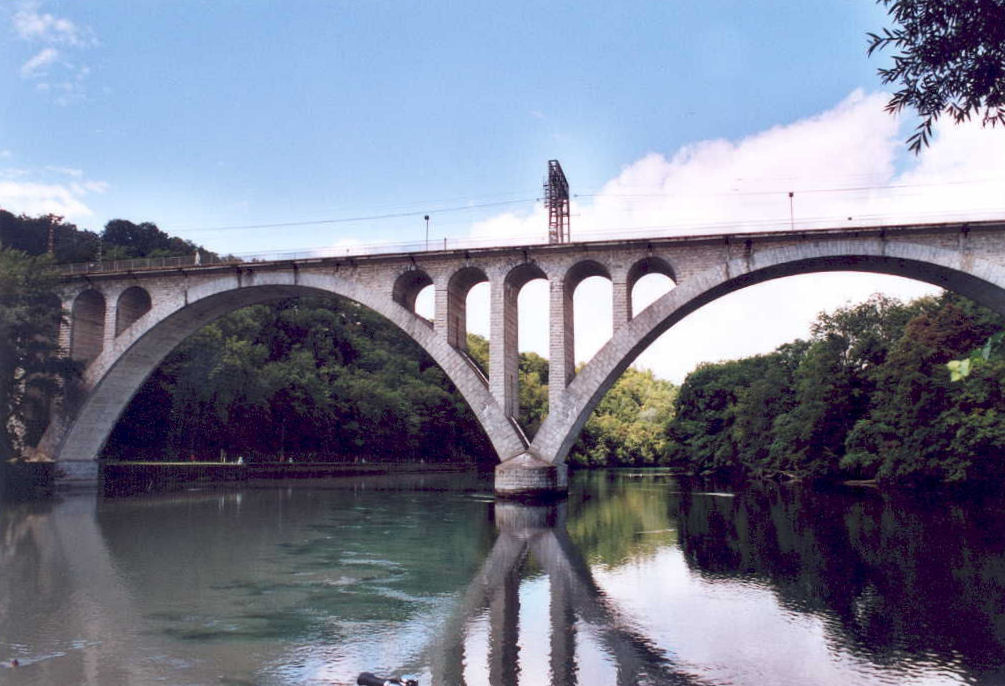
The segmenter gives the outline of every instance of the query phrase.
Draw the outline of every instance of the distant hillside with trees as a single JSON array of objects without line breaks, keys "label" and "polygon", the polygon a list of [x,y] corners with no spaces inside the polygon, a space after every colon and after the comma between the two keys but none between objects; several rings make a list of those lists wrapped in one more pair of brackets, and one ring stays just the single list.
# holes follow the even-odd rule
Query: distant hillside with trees
[{"label": "distant hillside with trees", "polygon": [[147,257],[165,257],[193,255],[198,250],[212,255],[193,242],[169,235],[150,222],[135,223],[120,219],[110,220],[101,233],[79,228],[56,215],[45,215],[37,217],[19,216],[0,209],[0,247],[20,251],[35,257],[49,253],[50,235],[52,247],[51,258],[56,263],[78,263]]}]

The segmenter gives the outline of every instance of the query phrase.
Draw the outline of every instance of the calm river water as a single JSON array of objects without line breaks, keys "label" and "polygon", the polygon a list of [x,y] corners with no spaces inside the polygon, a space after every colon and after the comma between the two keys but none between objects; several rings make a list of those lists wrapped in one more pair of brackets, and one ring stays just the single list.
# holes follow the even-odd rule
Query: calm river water
[{"label": "calm river water", "polygon": [[576,474],[568,502],[552,509],[493,505],[489,480],[463,475],[355,479],[117,499],[69,496],[55,503],[7,504],[0,510],[0,661],[19,660],[21,667],[0,669],[2,684],[352,684],[360,671],[416,677],[420,684],[584,684],[780,684],[1005,684],[1005,504],[1000,500],[927,502],[893,500],[870,491],[826,495],[792,487],[726,492],[684,492],[669,475],[595,471]]}]

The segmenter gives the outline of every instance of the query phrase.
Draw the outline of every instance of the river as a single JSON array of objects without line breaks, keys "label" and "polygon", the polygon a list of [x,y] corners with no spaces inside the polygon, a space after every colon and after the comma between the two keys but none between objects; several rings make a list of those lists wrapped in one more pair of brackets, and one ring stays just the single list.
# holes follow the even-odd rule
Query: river
[{"label": "river", "polygon": [[1005,684],[1005,503],[999,498],[892,498],[867,489],[823,494],[796,487],[765,487],[732,492],[684,490],[670,475],[648,472],[576,472],[567,502],[551,508],[493,504],[490,478],[452,474],[253,485],[126,498],[66,495],[53,502],[3,504],[0,513],[0,661],[19,660],[20,666],[0,668],[0,684],[223,684],[353,684],[360,671],[417,678],[420,684],[581,684],[809,685],[814,684]]}]

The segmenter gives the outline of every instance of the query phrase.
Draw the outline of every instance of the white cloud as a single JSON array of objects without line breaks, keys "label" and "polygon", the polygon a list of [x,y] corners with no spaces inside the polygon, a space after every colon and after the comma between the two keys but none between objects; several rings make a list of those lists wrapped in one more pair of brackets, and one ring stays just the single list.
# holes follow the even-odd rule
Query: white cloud
[{"label": "white cloud", "polygon": [[39,77],[45,73],[49,67],[57,61],[59,57],[59,51],[51,47],[46,47],[32,57],[21,66],[20,71],[21,77],[26,79]]},{"label": "white cloud", "polygon": [[89,29],[80,27],[71,20],[40,11],[41,3],[37,1],[30,1],[21,3],[20,8],[13,14],[12,23],[15,33],[24,40],[81,47],[95,44],[96,40]]},{"label": "white cloud", "polygon": [[[51,166],[40,171],[8,168],[0,169],[0,207],[15,214],[40,215],[52,213],[77,221],[92,217],[94,213],[87,203],[89,197],[106,192],[110,186],[106,182],[86,179],[82,171],[74,168]],[[72,181],[65,183],[56,178],[70,176]]]},{"label": "white cloud", "polygon": [[0,181],[0,207],[15,214],[41,215],[51,213],[70,218],[82,218],[92,216],[93,212],[72,189],[59,184],[23,183],[8,181]]},{"label": "white cloud", "polygon": [[56,166],[46,166],[45,170],[76,178],[81,178],[83,175],[83,171],[79,169],[75,168]]},{"label": "white cloud", "polygon": [[44,46],[23,63],[19,70],[21,78],[34,81],[36,91],[50,96],[56,104],[65,106],[82,98],[84,94],[84,83],[90,74],[90,67],[66,58],[68,53],[97,45],[97,40],[88,28],[78,26],[73,21],[41,11],[41,3],[36,0],[30,0],[21,3],[19,9],[13,13],[11,23],[14,33],[23,40]]},{"label": "white cloud", "polygon": [[81,190],[81,194],[88,193],[106,193],[110,186],[106,181],[86,181],[77,185]]},{"label": "white cloud", "polygon": [[[794,123],[778,126],[737,141],[709,140],[686,145],[669,156],[654,152],[628,165],[593,196],[592,202],[572,201],[572,239],[716,233],[804,228],[1000,217],[1005,213],[1005,164],[1005,134],[973,124],[940,127],[932,146],[919,157],[900,161],[904,151],[902,123],[882,110],[888,95],[855,92],[831,110]],[[808,335],[808,325],[819,311],[862,300],[877,290],[909,299],[935,290],[929,286],[888,276],[830,274],[786,279],[743,290],[699,310],[658,340],[639,359],[637,363],[677,382],[699,362],[766,352],[795,337]],[[471,235],[501,243],[544,242],[548,220],[542,207],[527,215],[508,213],[475,224]],[[609,316],[607,309],[577,316],[577,360],[587,360],[606,340],[610,327],[585,326],[589,320]],[[577,310],[609,300],[609,285],[584,283],[576,295]],[[521,348],[547,354],[547,329],[538,323],[529,331],[521,330]],[[794,193],[790,216],[789,191]]]}]

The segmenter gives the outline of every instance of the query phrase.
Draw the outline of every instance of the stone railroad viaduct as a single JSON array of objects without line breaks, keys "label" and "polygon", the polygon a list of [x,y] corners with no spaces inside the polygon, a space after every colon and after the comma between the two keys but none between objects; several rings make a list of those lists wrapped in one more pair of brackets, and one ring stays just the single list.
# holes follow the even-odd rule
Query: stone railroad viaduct
[{"label": "stone railroad viaduct", "polygon": [[[64,275],[62,299],[67,317],[59,338],[67,353],[86,364],[83,382],[56,411],[35,457],[57,461],[69,478],[93,479],[97,472],[96,459],[122,410],[156,365],[187,336],[220,316],[244,306],[305,294],[335,294],[356,302],[384,316],[420,345],[447,374],[475,413],[497,453],[496,490],[501,496],[565,490],[565,458],[595,405],[628,366],[653,340],[681,319],[719,297],[754,284],[790,275],[834,271],[860,271],[905,276],[958,292],[1005,315],[1005,221],[990,221],[637,239],[270,261],[165,266],[129,265],[77,268]],[[518,411],[517,295],[526,282],[541,277],[549,282],[550,302],[532,305],[550,310],[550,357],[549,414],[531,441],[515,421]],[[579,372],[575,371],[572,296],[581,281],[594,275],[611,279],[613,299],[613,336]],[[488,282],[490,294],[490,367],[487,378],[466,354],[466,297],[473,285]],[[641,312],[632,311],[632,289],[641,277],[654,273],[667,275],[675,286]],[[430,285],[435,291],[435,312],[432,322],[415,313],[416,295]]]}]

